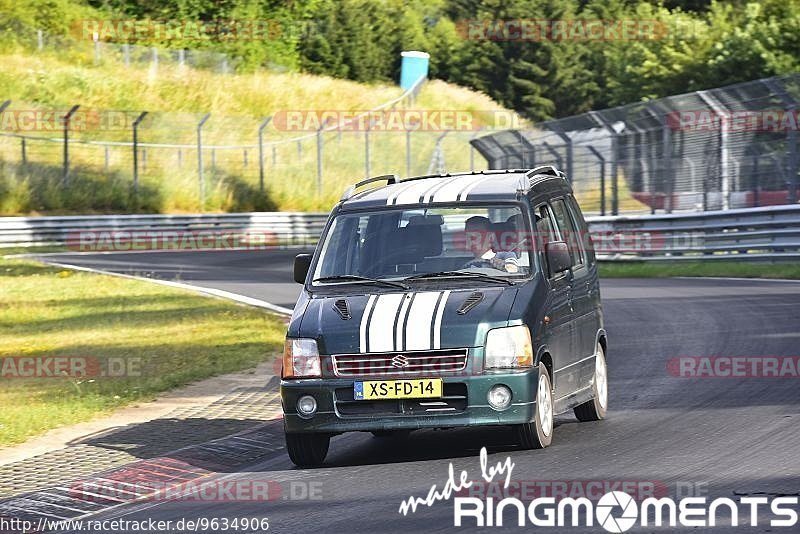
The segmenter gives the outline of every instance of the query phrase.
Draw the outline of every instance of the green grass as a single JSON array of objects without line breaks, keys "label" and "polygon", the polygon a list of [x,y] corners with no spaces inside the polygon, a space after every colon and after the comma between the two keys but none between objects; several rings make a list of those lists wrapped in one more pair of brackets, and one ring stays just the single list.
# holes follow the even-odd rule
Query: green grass
[{"label": "green grass", "polygon": [[713,261],[703,262],[649,262],[628,261],[624,262],[600,262],[600,276],[607,278],[657,278],[683,276],[694,277],[731,277],[781,279],[800,279],[800,264],[787,262],[772,263],[760,262]]},{"label": "green grass", "polygon": [[0,445],[15,444],[53,428],[88,420],[130,403],[152,399],[156,394],[208,377],[249,368],[273,356],[281,350],[285,327],[280,319],[258,310],[153,284],[101,275],[59,270],[32,261],[2,259],[0,263],[0,358],[62,356],[96,358],[105,366],[110,362],[136,363],[138,376],[119,377],[0,378]]}]

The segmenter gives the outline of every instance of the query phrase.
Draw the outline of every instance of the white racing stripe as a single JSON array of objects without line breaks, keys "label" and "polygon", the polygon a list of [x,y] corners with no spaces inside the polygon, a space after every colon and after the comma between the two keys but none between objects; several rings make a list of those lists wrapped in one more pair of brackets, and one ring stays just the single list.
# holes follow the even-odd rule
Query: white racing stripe
[{"label": "white racing stripe", "polygon": [[473,176],[461,177],[457,180],[447,184],[435,193],[432,200],[434,202],[453,202],[459,199],[460,194],[474,183],[485,178],[485,175]]},{"label": "white racing stripe", "polygon": [[360,328],[360,352],[367,352],[367,328],[371,311],[377,298],[377,295],[370,295],[361,319]]},{"label": "white racing stripe", "polygon": [[400,192],[395,199],[394,204],[398,205],[411,204],[418,204],[420,197],[424,195],[425,192],[431,188],[431,184],[426,180],[421,180],[418,182],[414,183],[409,187]]},{"label": "white racing stripe", "polygon": [[406,294],[401,304],[400,309],[395,326],[395,346],[396,350],[403,350],[403,340],[405,331],[404,326],[408,318],[409,306],[411,303],[413,294]]},{"label": "white racing stripe", "polygon": [[366,353],[440,349],[441,345],[441,327],[444,310],[450,294],[450,290],[444,291],[374,295],[370,296],[360,322],[360,353]]},{"label": "white racing stripe", "polygon": [[464,189],[459,195],[457,200],[462,201],[467,200],[467,196],[479,185],[491,179],[490,177],[483,177],[483,178],[473,182]]},{"label": "white racing stripe", "polygon": [[413,302],[410,307],[405,330],[406,344],[403,350],[428,350],[432,348],[432,331],[437,303],[440,300],[441,292],[425,292],[416,294]]},{"label": "white racing stripe", "polygon": [[444,310],[451,291],[446,289],[443,294],[436,311],[433,327],[433,349],[437,349],[441,348],[441,324]]},{"label": "white racing stripe", "polygon": [[369,320],[368,329],[368,352],[387,352],[395,350],[395,334],[394,330],[395,320],[398,311],[405,294],[383,294],[378,297],[372,312],[372,316]]},{"label": "white racing stripe", "polygon": [[448,185],[461,179],[461,177],[454,177],[452,178],[439,180],[436,184],[426,191],[423,199],[423,203],[428,203],[432,202],[435,194],[443,188]]}]

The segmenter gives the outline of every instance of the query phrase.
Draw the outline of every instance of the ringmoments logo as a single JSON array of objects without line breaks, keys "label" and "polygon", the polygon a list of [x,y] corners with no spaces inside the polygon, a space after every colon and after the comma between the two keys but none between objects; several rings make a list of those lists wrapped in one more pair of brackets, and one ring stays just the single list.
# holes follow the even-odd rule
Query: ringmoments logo
[{"label": "ringmoments logo", "polygon": [[574,497],[537,496],[531,499],[512,496],[500,498],[484,496],[461,496],[477,484],[502,484],[506,490],[511,486],[514,463],[509,458],[490,467],[486,447],[480,450],[480,479],[472,479],[465,469],[456,475],[453,464],[449,464],[447,482],[440,488],[433,484],[425,497],[410,496],[400,504],[399,513],[405,516],[423,506],[430,507],[441,501],[453,500],[454,527],[530,526],[550,528],[561,527],[601,527],[608,532],[618,533],[625,532],[638,525],[645,527],[744,527],[769,526],[774,528],[797,527],[800,496],[783,496],[770,499],[765,496],[743,496],[736,501],[725,497],[710,499],[705,496],[692,496],[676,499],[656,495],[637,500],[625,491],[612,489],[595,500],[582,496]]}]

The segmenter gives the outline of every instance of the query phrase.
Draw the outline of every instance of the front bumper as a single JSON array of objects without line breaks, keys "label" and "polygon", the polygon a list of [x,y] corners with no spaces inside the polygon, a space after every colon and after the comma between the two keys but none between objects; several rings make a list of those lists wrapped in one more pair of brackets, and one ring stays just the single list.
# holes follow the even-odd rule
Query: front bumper
[{"label": "front bumper", "polygon": [[[282,380],[280,389],[286,431],[292,433],[338,433],[350,431],[367,431],[457,427],[483,425],[506,425],[526,423],[533,420],[535,412],[536,387],[538,380],[538,368],[523,371],[487,373],[479,376],[442,376],[447,409],[422,407],[419,402],[434,401],[438,399],[420,399],[400,401],[352,401],[353,378],[337,378]],[[494,384],[504,384],[512,390],[512,404],[503,411],[494,410],[487,402],[487,392]],[[318,410],[312,418],[301,417],[296,410],[297,399],[304,395],[313,395],[317,402]],[[368,377],[373,380],[391,380],[398,377]]]}]

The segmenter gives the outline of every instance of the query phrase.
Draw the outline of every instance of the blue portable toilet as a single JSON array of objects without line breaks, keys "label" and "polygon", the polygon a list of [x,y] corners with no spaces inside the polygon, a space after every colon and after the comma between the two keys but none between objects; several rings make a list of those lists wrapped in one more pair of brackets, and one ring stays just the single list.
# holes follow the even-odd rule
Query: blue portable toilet
[{"label": "blue portable toilet", "polygon": [[400,53],[402,57],[400,86],[404,90],[409,90],[421,78],[426,78],[428,74],[430,54],[419,51],[404,51]]}]

